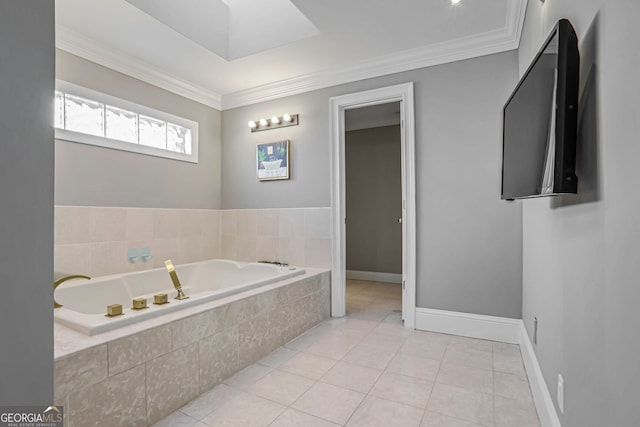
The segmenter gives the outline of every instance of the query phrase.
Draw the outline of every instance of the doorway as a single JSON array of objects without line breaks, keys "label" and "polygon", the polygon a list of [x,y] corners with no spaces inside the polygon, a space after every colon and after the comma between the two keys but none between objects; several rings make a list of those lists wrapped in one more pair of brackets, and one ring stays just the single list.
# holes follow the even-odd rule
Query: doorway
[{"label": "doorway", "polygon": [[381,320],[393,313],[392,319],[400,319],[402,292],[402,192],[400,102],[394,102],[345,110],[345,174],[346,218],[346,313],[349,317],[370,320]]},{"label": "doorway", "polygon": [[331,313],[333,317],[343,317],[346,312],[346,208],[345,137],[346,127],[345,112],[349,110],[383,104],[398,102],[400,107],[401,154],[402,206],[400,220],[402,231],[402,316],[405,328],[414,330],[415,320],[415,167],[415,149],[413,83],[408,83],[331,98],[330,103],[332,131],[331,135],[332,149],[332,260]]}]

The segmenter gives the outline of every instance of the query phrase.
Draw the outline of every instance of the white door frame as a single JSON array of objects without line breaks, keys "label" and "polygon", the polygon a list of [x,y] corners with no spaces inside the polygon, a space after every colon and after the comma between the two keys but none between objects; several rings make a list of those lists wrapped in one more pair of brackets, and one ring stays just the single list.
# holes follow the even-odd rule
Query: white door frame
[{"label": "white door frame", "polygon": [[330,98],[331,128],[331,187],[332,209],[332,269],[331,292],[331,316],[342,317],[346,314],[346,249],[345,150],[345,110],[386,103],[400,101],[401,107],[400,115],[401,121],[402,197],[403,201],[402,218],[403,248],[403,316],[405,328],[413,330],[415,326],[416,290],[416,250],[415,181],[415,138],[413,82]]}]

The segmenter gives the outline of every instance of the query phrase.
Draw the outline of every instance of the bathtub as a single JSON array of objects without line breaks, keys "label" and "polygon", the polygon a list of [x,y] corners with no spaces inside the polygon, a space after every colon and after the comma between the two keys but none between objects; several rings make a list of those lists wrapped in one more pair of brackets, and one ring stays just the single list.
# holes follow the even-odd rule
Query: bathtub
[{"label": "bathtub", "polygon": [[[182,289],[189,298],[184,300],[174,300],[177,293],[166,270],[162,268],[133,273],[97,277],[90,280],[74,279],[61,284],[55,291],[54,299],[63,306],[54,310],[54,321],[70,328],[88,335],[95,335],[144,320],[188,307],[222,298],[305,273],[304,268],[283,266],[260,263],[244,263],[227,260],[216,259],[189,264],[177,265],[175,269],[182,285]],[[121,304],[123,308],[123,315],[112,317],[106,317],[106,307],[113,304]],[[143,298],[147,299],[148,309],[135,310],[131,308],[133,298]],[[154,295],[160,293],[168,293],[169,303],[161,305],[153,305]]]}]

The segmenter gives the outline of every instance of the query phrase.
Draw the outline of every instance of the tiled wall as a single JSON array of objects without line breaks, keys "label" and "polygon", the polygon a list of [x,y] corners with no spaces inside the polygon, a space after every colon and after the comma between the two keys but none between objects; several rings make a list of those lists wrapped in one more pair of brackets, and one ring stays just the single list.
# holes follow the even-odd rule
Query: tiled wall
[{"label": "tiled wall", "polygon": [[[285,262],[294,265],[329,268],[331,263],[330,224],[330,208],[230,210],[211,210],[55,206],[55,234],[54,271],[99,276],[161,267],[165,259],[171,259],[177,264],[199,261],[204,259],[221,258],[243,261],[258,261],[265,260]],[[152,256],[149,262],[138,261],[132,265],[127,258],[127,249],[149,247]]]},{"label": "tiled wall", "polygon": [[323,272],[252,296],[227,303],[179,320],[73,353],[55,360],[55,403],[65,406],[65,426],[121,425],[138,426],[151,425],[245,367],[255,362],[329,316],[330,298],[330,272]]},{"label": "tiled wall", "polygon": [[305,208],[297,209],[221,210],[221,254],[223,258],[245,261],[277,261],[300,266],[329,268],[331,264],[330,208]]},{"label": "tiled wall", "polygon": [[[54,271],[84,274],[95,276],[143,270],[160,267],[165,259],[171,259],[177,264],[220,257],[220,211],[213,210],[161,209],[131,208],[55,206],[54,243]],[[151,250],[151,259],[146,263],[139,260],[132,265],[127,258],[127,248],[141,248],[148,246]]]}]

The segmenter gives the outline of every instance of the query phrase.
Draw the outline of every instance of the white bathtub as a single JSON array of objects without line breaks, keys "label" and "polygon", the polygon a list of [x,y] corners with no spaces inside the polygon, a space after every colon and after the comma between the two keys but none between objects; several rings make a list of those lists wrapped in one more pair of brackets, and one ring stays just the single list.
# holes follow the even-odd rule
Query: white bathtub
[{"label": "white bathtub", "polygon": [[[183,300],[174,299],[177,293],[166,269],[162,268],[133,273],[97,277],[90,280],[74,279],[63,283],[55,290],[54,299],[63,306],[54,310],[55,321],[68,327],[88,335],[94,335],[184,308],[222,298],[294,276],[305,274],[305,269],[297,267],[284,267],[260,263],[243,263],[218,259],[175,266],[184,292],[190,298]],[[124,315],[113,317],[106,317],[106,307],[113,304],[122,304]],[[132,298],[146,298],[149,308],[141,310],[131,310]],[[169,296],[169,304],[153,305],[153,295],[166,292]]]}]

